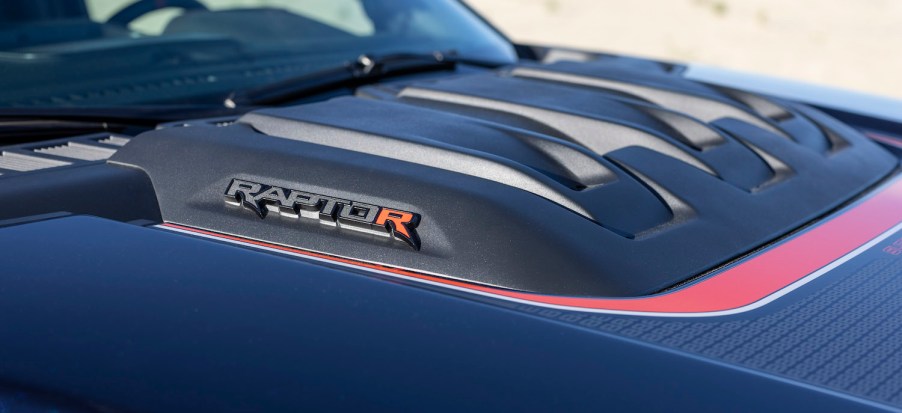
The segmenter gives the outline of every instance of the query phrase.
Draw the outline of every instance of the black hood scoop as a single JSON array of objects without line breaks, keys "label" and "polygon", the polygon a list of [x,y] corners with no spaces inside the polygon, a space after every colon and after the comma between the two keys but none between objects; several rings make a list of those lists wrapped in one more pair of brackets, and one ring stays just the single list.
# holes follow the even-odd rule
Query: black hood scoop
[{"label": "black hood scoop", "polygon": [[[305,105],[254,111],[228,124],[192,123],[185,127],[169,127],[138,136],[111,159],[113,163],[144,169],[153,181],[164,221],[317,252],[514,290],[569,296],[635,296],[656,293],[710,270],[815,220],[879,182],[895,169],[899,161],[849,127],[804,105],[689,81],[671,67],[637,64],[631,59],[604,58],[593,62],[519,66],[505,70],[362,88],[356,96]],[[377,221],[386,210],[407,214],[420,249],[396,241],[400,218]]]}]

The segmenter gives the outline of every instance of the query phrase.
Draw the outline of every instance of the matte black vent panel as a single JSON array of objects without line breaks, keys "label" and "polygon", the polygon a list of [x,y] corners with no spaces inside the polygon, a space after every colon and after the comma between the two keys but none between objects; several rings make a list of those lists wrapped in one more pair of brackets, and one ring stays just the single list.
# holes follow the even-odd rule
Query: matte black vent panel
[{"label": "matte black vent panel", "polygon": [[130,137],[101,133],[62,139],[3,147],[0,163],[0,199],[9,200],[0,204],[0,226],[26,220],[73,214],[85,214],[128,222],[133,221],[160,222],[160,214],[154,191],[147,176],[140,169],[116,167],[106,164],[106,159],[130,142]]},{"label": "matte black vent panel", "polygon": [[[899,161],[847,126],[815,110],[799,104],[693,82],[659,63],[609,57],[584,63],[563,62],[373,86],[357,90],[357,96],[297,106],[259,110],[232,122],[197,121],[177,124],[138,136],[110,160],[146,171],[153,182],[165,221],[498,287],[549,294],[580,296],[634,296],[659,292],[753,250],[831,211],[880,181],[895,169]],[[254,212],[223,204],[222,195],[232,178],[416,212],[422,217],[417,230],[423,245],[419,252],[386,238],[299,220],[258,217]]]},{"label": "matte black vent panel", "polygon": [[129,138],[107,134],[95,134],[34,144],[27,144],[4,147],[0,154],[0,175],[13,175],[88,163],[107,159],[128,142]]}]

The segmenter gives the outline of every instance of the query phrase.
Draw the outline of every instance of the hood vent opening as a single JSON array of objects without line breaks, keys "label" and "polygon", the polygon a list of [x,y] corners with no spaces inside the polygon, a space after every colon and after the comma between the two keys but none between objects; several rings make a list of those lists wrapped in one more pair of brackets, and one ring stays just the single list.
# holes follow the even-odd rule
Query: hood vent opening
[{"label": "hood vent opening", "polygon": [[659,232],[665,231],[669,227],[681,225],[693,219],[695,215],[694,209],[684,201],[652,179],[633,168],[615,159],[609,159],[613,162],[633,176],[640,182],[649,188],[668,208],[672,216],[668,222],[638,233],[633,235],[632,238],[639,239],[647,237]]},{"label": "hood vent opening", "polygon": [[19,172],[28,172],[62,166],[70,165],[70,162],[63,161],[41,157],[28,155],[11,151],[0,152],[0,171],[5,170]]},{"label": "hood vent opening", "polygon": [[68,142],[62,145],[43,147],[32,150],[36,153],[89,161],[95,161],[107,159],[115,153],[116,149],[105,148],[97,146],[89,145],[77,142]]},{"label": "hood vent opening", "polygon": [[[246,115],[239,121],[266,135],[389,158],[399,161],[418,164],[489,180],[538,195],[627,237],[672,220],[666,206],[656,201],[657,195],[625,171],[602,156],[565,141],[521,129],[399,103],[342,98],[323,103],[314,109],[301,110],[281,109],[263,110]],[[376,121],[400,112],[413,115],[403,134],[390,133],[394,125]],[[640,212],[621,209],[624,202],[635,202],[643,206]],[[513,150],[517,147],[528,150]]]},{"label": "hood vent opening", "polygon": [[473,107],[495,111],[505,112],[539,122],[563,133],[573,141],[600,155],[628,146],[636,145],[646,147],[679,159],[712,175],[717,175],[710,167],[675,144],[669,141],[670,137],[664,137],[644,128],[607,120],[496,100],[421,88],[405,88],[400,92],[399,97],[412,103],[426,104],[430,101],[440,102],[453,105]]},{"label": "hood vent opening", "polygon": [[775,98],[768,98],[731,88],[710,86],[713,88],[748,106],[758,114],[767,118],[779,125],[781,129],[795,137],[798,142],[804,146],[822,153],[834,153],[840,151],[850,144],[837,134],[806,116],[791,109],[792,104],[788,102],[783,102]]},{"label": "hood vent opening", "polygon": [[513,76],[576,86],[588,86],[604,91],[615,91],[632,95],[666,109],[677,110],[707,123],[712,123],[721,119],[737,119],[787,139],[794,140],[803,146],[820,153],[828,153],[840,150],[847,145],[835,134],[827,133],[808,117],[798,112],[794,105],[780,100],[733,89],[688,81],[674,74],[656,72],[636,73],[630,81],[620,80],[626,76],[622,70],[614,70],[603,64],[575,66],[566,63],[542,67],[519,67],[510,71]]},{"label": "hood vent opening", "polygon": [[697,150],[703,151],[724,143],[724,138],[716,131],[704,123],[683,115],[676,112],[650,106],[645,107],[637,107],[671,127],[676,132],[675,136],[680,137],[683,142]]},{"label": "hood vent opening", "polygon": [[[776,184],[789,178],[793,175],[793,170],[784,162],[759,147],[744,139],[739,135],[731,134],[731,136],[755,153],[765,163],[771,172],[771,177],[765,181],[760,183],[754,187],[750,188],[750,192],[757,192]],[[723,133],[730,133],[725,131]]]},{"label": "hood vent opening", "polygon": [[744,104],[761,116],[765,117],[777,123],[785,121],[792,118],[793,114],[788,111],[784,108],[768,100],[754,94],[723,87],[716,87],[715,89]]},{"label": "hood vent opening", "polygon": [[[578,189],[593,187],[615,180],[609,169],[591,157],[571,147],[524,133],[504,133],[498,130],[494,134],[496,139],[506,141],[506,147],[511,148],[515,145],[519,147],[507,157],[489,152],[483,142],[465,142],[466,138],[456,141],[430,139],[420,135],[395,136],[364,128],[345,128],[275,115],[267,115],[265,111],[247,115],[240,121],[249,124],[264,134],[325,146],[369,154],[405,162],[420,164],[481,178],[516,187],[548,199],[590,219],[596,219],[593,214],[579,205],[568,192]],[[350,100],[339,99],[334,102],[338,105],[345,103],[353,106],[357,103]],[[356,113],[363,120],[368,117],[366,111]],[[564,183],[554,177],[568,177]],[[502,142],[488,142],[490,146],[494,144],[501,146]],[[481,135],[487,135],[483,125]],[[549,170],[556,171],[551,173],[540,173]],[[562,161],[567,162],[567,168],[562,165]],[[449,125],[456,119],[449,119]]]},{"label": "hood vent opening", "polygon": [[842,138],[835,132],[823,126],[819,126],[822,132],[827,138],[830,144],[830,153],[833,154],[840,151],[844,150],[850,146],[849,142]]},{"label": "hood vent opening", "polygon": [[[497,124],[541,131],[577,144],[600,156],[630,146],[644,147],[680,160],[747,191],[757,187],[770,179],[772,175],[766,164],[754,153],[734,139],[727,139],[718,129],[676,111],[638,103],[613,100],[598,92],[585,93],[569,88],[520,79],[508,79],[485,76],[473,76],[412,87],[399,88],[393,91],[385,88],[367,94],[372,98],[399,102],[417,108],[427,107],[437,111],[449,112]],[[490,88],[482,83],[492,83]]]},{"label": "hood vent opening", "polygon": [[122,147],[126,145],[130,140],[129,138],[113,135],[97,140],[98,143],[115,146],[118,147]]},{"label": "hood vent opening", "polygon": [[601,89],[602,90],[613,90],[635,96],[660,106],[678,108],[685,113],[706,122],[710,122],[722,118],[732,118],[739,119],[772,132],[789,139],[787,135],[768,122],[735,106],[708,98],[699,97],[691,94],[675,92],[663,89],[612,80],[600,77],[592,77],[529,67],[520,67],[511,71],[514,76]]},{"label": "hood vent opening", "polygon": [[61,139],[47,142],[23,144],[6,148],[0,156],[0,173],[11,174],[18,174],[54,168],[102,162],[108,159],[129,142],[130,138],[105,133]]}]

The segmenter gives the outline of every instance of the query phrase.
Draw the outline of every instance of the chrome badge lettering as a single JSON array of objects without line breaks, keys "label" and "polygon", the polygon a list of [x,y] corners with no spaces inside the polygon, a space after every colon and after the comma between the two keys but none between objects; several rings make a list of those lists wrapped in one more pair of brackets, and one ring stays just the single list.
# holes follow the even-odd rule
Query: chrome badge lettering
[{"label": "chrome badge lettering", "polygon": [[271,186],[245,180],[233,179],[224,194],[226,204],[251,210],[261,218],[266,218],[268,214],[277,214],[285,218],[298,219],[316,219],[322,224],[394,238],[419,251],[421,242],[415,229],[419,225],[420,215],[411,212],[399,210],[297,190]]}]

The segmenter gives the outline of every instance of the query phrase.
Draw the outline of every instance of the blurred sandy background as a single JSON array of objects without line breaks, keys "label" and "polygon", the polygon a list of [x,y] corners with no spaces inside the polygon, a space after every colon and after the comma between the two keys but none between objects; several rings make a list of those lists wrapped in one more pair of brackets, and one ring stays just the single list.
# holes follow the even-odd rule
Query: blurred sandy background
[{"label": "blurred sandy background", "polygon": [[541,0],[465,0],[514,40],[526,43],[560,45],[599,51],[616,52],[681,61],[689,61],[830,85],[893,97],[902,98],[902,0]]}]

